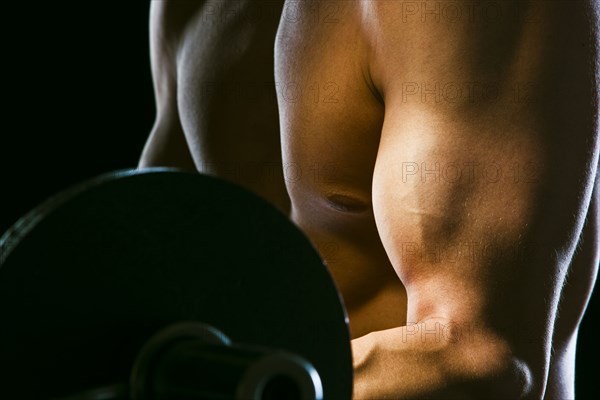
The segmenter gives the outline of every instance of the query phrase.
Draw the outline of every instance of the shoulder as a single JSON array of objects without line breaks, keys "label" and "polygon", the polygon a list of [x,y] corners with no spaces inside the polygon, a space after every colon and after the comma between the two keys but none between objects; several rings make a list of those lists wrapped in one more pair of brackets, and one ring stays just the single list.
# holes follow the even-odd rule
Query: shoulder
[{"label": "shoulder", "polygon": [[[361,0],[365,35],[372,49],[371,70],[372,78],[379,90],[384,91],[393,88],[401,92],[403,87],[396,87],[398,82],[425,83],[471,82],[475,80],[481,84],[491,83],[501,86],[511,85],[517,81],[546,84],[543,80],[578,75],[598,57],[598,19],[600,4],[593,0],[560,1],[516,0],[471,2],[467,0],[424,2],[376,1]],[[593,75],[589,70],[584,72],[588,78]],[[574,63],[565,70],[566,61]]]}]

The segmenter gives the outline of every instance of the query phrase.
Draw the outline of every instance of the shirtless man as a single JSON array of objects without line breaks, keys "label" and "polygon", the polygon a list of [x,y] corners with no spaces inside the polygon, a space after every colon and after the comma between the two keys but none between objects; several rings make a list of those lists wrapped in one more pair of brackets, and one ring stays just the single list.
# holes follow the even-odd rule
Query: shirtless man
[{"label": "shirtless man", "polygon": [[593,0],[557,1],[425,1],[375,0],[335,1],[173,1],[153,1],[151,15],[152,62],[158,114],[139,166],[173,166],[213,174],[251,189],[284,211],[306,233],[323,256],[341,292],[349,315],[354,359],[354,398],[574,399],[574,361],[577,330],[596,278],[599,257],[598,244],[599,71],[598,3]]}]

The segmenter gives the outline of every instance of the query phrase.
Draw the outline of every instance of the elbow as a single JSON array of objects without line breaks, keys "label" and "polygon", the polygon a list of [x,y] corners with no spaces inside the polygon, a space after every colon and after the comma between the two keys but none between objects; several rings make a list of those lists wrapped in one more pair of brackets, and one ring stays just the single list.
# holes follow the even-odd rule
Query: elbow
[{"label": "elbow", "polygon": [[530,399],[535,398],[534,393],[534,376],[530,367],[524,361],[512,356],[507,356],[505,359],[501,360],[495,368],[475,379],[474,385],[472,385],[473,394],[472,398],[477,399],[481,398],[492,399],[500,399],[504,400],[509,399]]},{"label": "elbow", "polygon": [[515,356],[508,346],[495,343],[489,343],[483,346],[472,346],[466,351],[462,348],[462,354],[454,366],[453,377],[450,381],[454,383],[457,392],[463,394],[462,398],[477,399],[497,399],[501,400],[512,399],[530,399],[541,398],[541,391],[535,389],[544,386],[538,384],[539,379],[529,364]]}]

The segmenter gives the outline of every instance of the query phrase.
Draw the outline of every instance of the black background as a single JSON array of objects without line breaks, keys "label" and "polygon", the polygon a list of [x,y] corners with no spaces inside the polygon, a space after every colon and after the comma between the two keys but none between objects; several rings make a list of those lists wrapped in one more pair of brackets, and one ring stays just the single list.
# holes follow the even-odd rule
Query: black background
[{"label": "black background", "polygon": [[[144,143],[153,123],[154,104],[150,74],[148,44],[148,22],[149,0],[116,2],[23,2],[18,7],[12,2],[3,10],[4,28],[2,56],[3,84],[2,132],[0,136],[0,165],[2,176],[0,184],[0,232],[4,231],[22,215],[51,195],[73,184],[107,171],[135,167]],[[577,357],[576,381],[579,398],[590,398],[597,390],[599,348],[596,324],[600,321],[600,307],[597,293],[592,300],[581,328]],[[6,20],[15,23],[9,28]],[[529,321],[520,321],[525,328]]]}]

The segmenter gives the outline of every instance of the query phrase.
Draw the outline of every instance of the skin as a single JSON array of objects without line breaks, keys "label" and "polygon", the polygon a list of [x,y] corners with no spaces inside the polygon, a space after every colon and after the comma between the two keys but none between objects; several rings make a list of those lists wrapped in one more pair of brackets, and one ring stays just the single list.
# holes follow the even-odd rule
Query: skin
[{"label": "skin", "polygon": [[[213,1],[153,1],[151,6],[150,27],[151,61],[157,109],[156,121],[140,160],[140,167],[155,166],[170,166],[187,170],[195,170],[237,183],[267,199],[284,213],[289,211],[289,201],[283,178],[279,135],[278,114],[273,75],[273,45],[283,1],[258,3],[250,1],[231,2]],[[220,132],[214,136],[208,132]]]},{"label": "skin", "polygon": [[[429,2],[423,10],[420,2],[384,1],[288,2],[282,14],[283,1],[240,1],[215,9],[214,2],[153,1],[151,17],[152,64],[157,101],[157,119],[139,166],[172,166],[209,173],[248,187],[288,214],[321,252],[342,294],[350,319],[355,375],[354,398],[496,398],[559,399],[574,398],[574,362],[577,331],[598,272],[598,96],[598,18],[592,1],[492,2],[497,14],[466,1],[451,2],[463,12],[456,18],[445,2]],[[440,7],[437,16],[426,12]],[[255,89],[266,82],[266,90]]]}]

